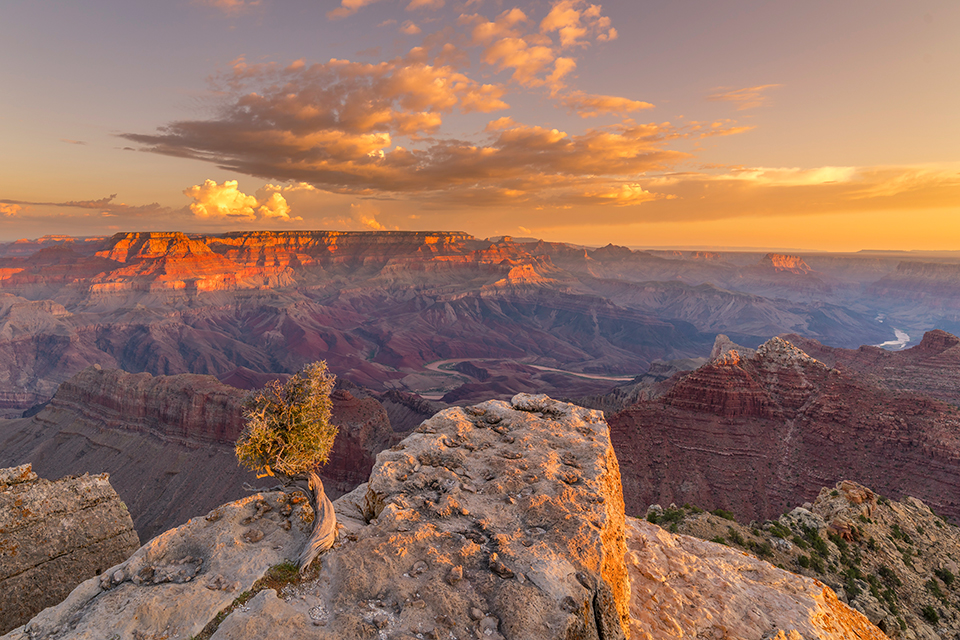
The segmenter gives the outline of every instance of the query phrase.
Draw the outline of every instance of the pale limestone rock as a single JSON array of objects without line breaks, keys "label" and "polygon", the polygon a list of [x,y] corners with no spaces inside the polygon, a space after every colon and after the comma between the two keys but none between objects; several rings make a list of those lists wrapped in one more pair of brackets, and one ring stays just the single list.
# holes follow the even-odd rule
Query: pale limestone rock
[{"label": "pale limestone rock", "polygon": [[82,583],[59,605],[46,609],[25,625],[3,636],[3,640],[38,640],[42,639],[99,640],[106,638],[187,638],[198,633],[243,591],[249,589],[270,567],[297,556],[311,527],[313,513],[303,497],[290,509],[285,509],[292,499],[281,492],[254,495],[217,508],[206,516],[193,518],[186,524],[161,534],[139,549],[127,560]]},{"label": "pale limestone rock", "polygon": [[662,640],[682,638],[712,640],[886,640],[886,636],[861,614],[840,602],[832,590],[817,581],[787,572],[732,548],[686,536],[671,534],[645,521],[627,518],[627,563],[631,579],[630,623],[632,640]]},{"label": "pale limestone rock", "polygon": [[261,592],[242,610],[228,616],[214,636],[215,640],[238,640],[248,638],[442,638],[610,640],[623,636],[621,616],[626,616],[629,588],[624,564],[623,509],[619,469],[601,413],[537,396],[519,394],[510,404],[494,400],[467,409],[453,408],[437,414],[392,450],[381,452],[369,482],[334,502],[343,530],[340,544],[321,557],[319,576],[292,589]]},{"label": "pale limestone rock", "polygon": [[107,474],[69,477],[54,481],[39,479],[29,464],[0,470],[0,632],[5,632],[25,622],[45,607],[57,603],[82,581],[123,560],[138,548],[139,540],[129,513],[110,483]]}]

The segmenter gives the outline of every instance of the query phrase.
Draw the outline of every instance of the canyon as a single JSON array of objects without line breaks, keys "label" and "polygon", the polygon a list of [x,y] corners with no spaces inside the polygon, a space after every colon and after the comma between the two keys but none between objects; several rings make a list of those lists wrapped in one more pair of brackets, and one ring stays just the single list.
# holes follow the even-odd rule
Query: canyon
[{"label": "canyon", "polygon": [[[59,384],[91,364],[156,375],[198,373],[229,381],[256,375],[291,373],[320,357],[344,380],[376,392],[398,391],[463,402],[538,390],[564,397],[604,392],[603,386],[549,372],[510,369],[517,364],[608,376],[638,376],[654,361],[706,356],[718,332],[752,348],[776,334],[794,333],[842,348],[892,339],[892,326],[914,335],[933,328],[950,330],[960,318],[958,294],[951,286],[952,257],[934,256],[917,272],[917,256],[857,254],[811,255],[642,251],[611,245],[594,249],[559,243],[476,238],[461,232],[303,232],[238,232],[214,235],[150,232],[121,233],[105,238],[52,237],[0,245],[0,415],[12,418],[51,398]],[[426,364],[452,358],[502,360],[487,380],[430,372]],[[918,305],[888,292],[903,271],[918,274],[908,285],[915,293],[942,299],[937,305]]]}]

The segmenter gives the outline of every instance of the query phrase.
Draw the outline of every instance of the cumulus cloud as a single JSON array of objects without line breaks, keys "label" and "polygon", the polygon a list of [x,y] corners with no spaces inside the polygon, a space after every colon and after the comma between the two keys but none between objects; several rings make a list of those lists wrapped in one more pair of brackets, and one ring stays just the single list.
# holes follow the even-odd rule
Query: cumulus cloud
[{"label": "cumulus cloud", "polygon": [[743,110],[750,109],[762,106],[769,100],[769,96],[764,94],[769,90],[783,86],[779,84],[767,84],[756,86],[733,90],[727,89],[721,89],[708,96],[707,100],[714,101],[723,101],[735,103],[737,110]]},{"label": "cumulus cloud", "polygon": [[400,32],[409,35],[415,35],[421,33],[421,29],[413,22],[408,20],[404,22],[400,29]]},{"label": "cumulus cloud", "polygon": [[17,215],[23,208],[21,205],[17,204],[8,203],[4,203],[0,202],[0,213],[4,216],[9,217]]},{"label": "cumulus cloud", "polygon": [[267,185],[258,192],[261,198],[246,194],[239,190],[237,180],[227,180],[220,184],[207,178],[202,185],[195,185],[182,192],[194,200],[189,206],[190,211],[200,220],[231,219],[249,221],[264,219],[287,221],[302,219],[290,217],[290,208],[280,191],[281,187],[274,185]]},{"label": "cumulus cloud", "polygon": [[588,4],[583,0],[561,0],[554,3],[549,14],[540,22],[540,32],[545,33],[557,33],[562,48],[583,47],[590,43],[586,38],[593,37],[601,42],[616,39],[617,33],[615,29],[611,27],[611,21],[609,17],[601,15],[601,5]]}]

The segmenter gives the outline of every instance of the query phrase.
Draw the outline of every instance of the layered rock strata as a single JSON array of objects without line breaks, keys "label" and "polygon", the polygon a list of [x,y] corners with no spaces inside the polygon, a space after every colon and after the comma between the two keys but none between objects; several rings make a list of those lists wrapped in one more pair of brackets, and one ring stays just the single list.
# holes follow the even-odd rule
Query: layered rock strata
[{"label": "layered rock strata", "polygon": [[655,399],[644,401],[609,417],[614,444],[623,463],[624,493],[629,515],[642,514],[648,504],[688,503],[731,510],[743,521],[769,519],[815,496],[821,487],[849,477],[895,498],[914,494],[948,516],[960,517],[960,409],[923,395],[889,390],[851,372],[829,367],[779,337],[762,344],[753,357],[744,357],[735,349],[726,350],[713,361],[678,380],[669,391]]},{"label": "layered rock strata", "polygon": [[58,603],[82,581],[125,559],[139,547],[139,540],[126,507],[110,484],[107,474],[63,478],[55,481],[40,479],[28,465],[0,470],[0,633],[26,622],[45,607]]}]

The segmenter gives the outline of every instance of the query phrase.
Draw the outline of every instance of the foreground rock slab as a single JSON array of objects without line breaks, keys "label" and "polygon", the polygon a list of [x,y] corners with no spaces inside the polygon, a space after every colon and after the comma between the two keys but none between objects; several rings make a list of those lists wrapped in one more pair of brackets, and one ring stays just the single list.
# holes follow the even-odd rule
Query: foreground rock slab
[{"label": "foreground rock slab", "polygon": [[82,583],[60,604],[43,611],[28,623],[3,636],[3,640],[100,640],[111,638],[187,639],[201,632],[207,624],[266,573],[269,568],[297,555],[305,540],[314,514],[304,498],[275,492],[254,495],[217,508],[206,516],[192,519],[186,524],[161,534],[139,549],[127,560]]},{"label": "foreground rock slab", "polygon": [[816,580],[790,573],[735,549],[683,535],[675,535],[645,521],[627,518],[628,566],[631,580],[630,627],[632,640],[661,640],[683,638],[718,640],[886,640],[887,636],[859,612],[840,602],[832,590]]},{"label": "foreground rock slab", "polygon": [[323,557],[317,578],[276,591],[266,590],[226,618],[213,638],[219,640],[250,638],[476,638],[613,640],[624,637],[630,588],[624,563],[624,519],[619,469],[601,413],[538,396],[519,394],[511,402],[491,401],[464,409],[456,408],[438,413],[393,449],[379,453],[370,481],[334,503],[344,528],[340,545]]},{"label": "foreground rock slab", "polygon": [[68,595],[80,582],[125,559],[139,547],[139,540],[126,507],[110,484],[107,474],[70,477],[54,481],[40,479],[28,464],[0,470],[0,634],[22,624],[45,607],[55,604]]}]

